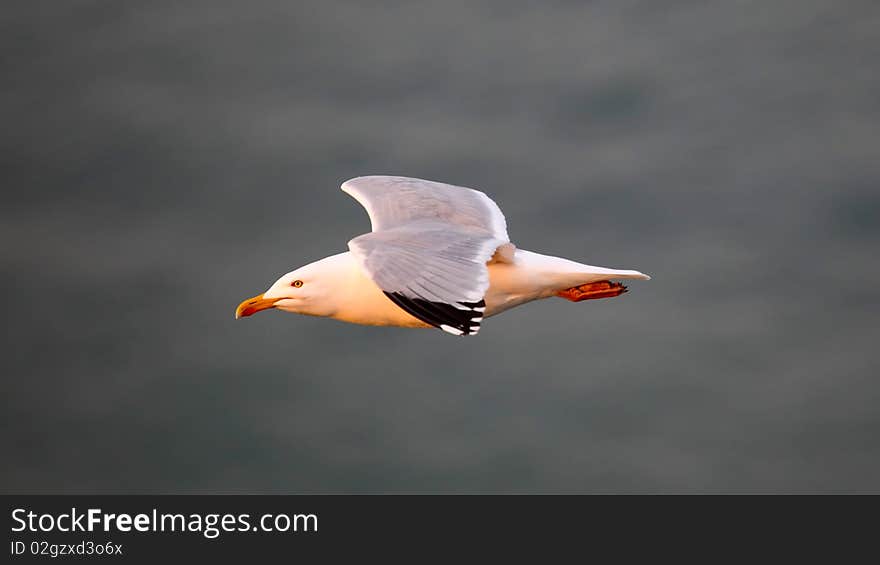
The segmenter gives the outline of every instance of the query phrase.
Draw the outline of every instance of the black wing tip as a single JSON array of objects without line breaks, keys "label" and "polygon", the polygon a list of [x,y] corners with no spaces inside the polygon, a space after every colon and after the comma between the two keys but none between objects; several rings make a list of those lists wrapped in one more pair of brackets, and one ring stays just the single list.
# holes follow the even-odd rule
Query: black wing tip
[{"label": "black wing tip", "polygon": [[485,301],[481,299],[477,302],[456,302],[462,307],[440,302],[434,302],[418,298],[411,298],[400,293],[383,291],[386,296],[399,307],[411,315],[428,324],[453,335],[464,336],[474,335],[479,332],[485,309]]}]

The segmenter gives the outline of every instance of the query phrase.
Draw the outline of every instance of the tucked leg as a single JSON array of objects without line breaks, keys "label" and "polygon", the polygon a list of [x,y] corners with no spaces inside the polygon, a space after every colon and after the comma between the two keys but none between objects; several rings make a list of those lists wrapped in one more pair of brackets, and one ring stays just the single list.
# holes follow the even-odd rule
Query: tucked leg
[{"label": "tucked leg", "polygon": [[570,288],[557,292],[557,296],[576,302],[593,299],[615,297],[627,292],[627,288],[622,283],[606,281],[600,281]]}]

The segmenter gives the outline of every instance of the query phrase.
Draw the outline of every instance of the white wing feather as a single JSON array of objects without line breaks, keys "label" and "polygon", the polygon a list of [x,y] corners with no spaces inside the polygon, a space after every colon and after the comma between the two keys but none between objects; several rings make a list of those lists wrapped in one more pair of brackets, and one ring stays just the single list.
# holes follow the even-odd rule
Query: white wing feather
[{"label": "white wing feather", "polygon": [[505,218],[498,205],[482,192],[473,189],[437,182],[405,177],[383,176],[366,176],[351,179],[342,184],[341,188],[359,202],[366,210],[371,220],[373,233],[405,225],[421,220],[432,220],[448,224],[452,227],[469,227],[486,233],[504,242],[509,241]]},{"label": "white wing feather", "polygon": [[406,177],[370,176],[352,179],[343,183],[342,190],[354,197],[367,210],[374,230],[349,241],[349,248],[364,270],[382,290],[432,302],[440,302],[462,308],[458,303],[481,301],[489,285],[487,263],[499,247],[509,243],[505,218],[497,205],[482,192],[463,187]]}]

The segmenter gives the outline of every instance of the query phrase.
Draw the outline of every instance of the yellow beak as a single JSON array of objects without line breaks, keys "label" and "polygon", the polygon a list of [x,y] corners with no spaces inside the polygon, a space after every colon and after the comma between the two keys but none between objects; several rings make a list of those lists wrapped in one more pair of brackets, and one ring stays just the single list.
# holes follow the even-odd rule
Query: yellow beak
[{"label": "yellow beak", "polygon": [[252,298],[246,300],[240,303],[237,308],[235,314],[236,319],[249,316],[260,311],[272,308],[279,299],[274,298],[268,299],[264,298],[262,293]]}]

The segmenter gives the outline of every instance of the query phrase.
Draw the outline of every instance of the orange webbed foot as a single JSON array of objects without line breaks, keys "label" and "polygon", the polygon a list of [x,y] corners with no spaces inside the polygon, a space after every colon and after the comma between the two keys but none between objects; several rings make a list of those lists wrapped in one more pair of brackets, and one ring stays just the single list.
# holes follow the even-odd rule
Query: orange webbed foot
[{"label": "orange webbed foot", "polygon": [[556,293],[557,296],[564,298],[573,302],[578,302],[586,300],[616,297],[628,291],[627,287],[621,283],[606,281],[600,281],[569,288]]}]

